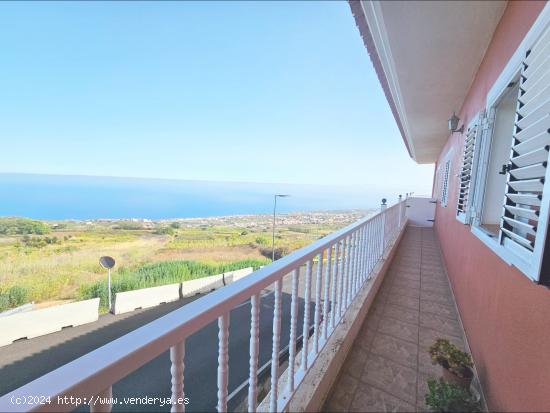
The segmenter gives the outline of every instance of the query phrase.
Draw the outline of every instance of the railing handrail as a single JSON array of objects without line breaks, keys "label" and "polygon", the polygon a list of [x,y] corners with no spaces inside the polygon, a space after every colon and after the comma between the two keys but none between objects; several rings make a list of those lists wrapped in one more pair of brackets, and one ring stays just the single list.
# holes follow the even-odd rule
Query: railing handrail
[{"label": "railing handrail", "polygon": [[378,213],[359,220],[304,247],[274,262],[235,282],[208,294],[175,310],[56,369],[0,397],[0,411],[25,411],[48,410],[48,405],[29,406],[28,404],[14,405],[12,398],[25,395],[39,395],[54,398],[68,394],[89,399],[103,390],[169,349],[176,344],[217,319],[251,297],[282,278],[294,269],[310,260],[330,246],[344,239],[356,230],[381,214],[386,214],[407,200],[403,200]]}]

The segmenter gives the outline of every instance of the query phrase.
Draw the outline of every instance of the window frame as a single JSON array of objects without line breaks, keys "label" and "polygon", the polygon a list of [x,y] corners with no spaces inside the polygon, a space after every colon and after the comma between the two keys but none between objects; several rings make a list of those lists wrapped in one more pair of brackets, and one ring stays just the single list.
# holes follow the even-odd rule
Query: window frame
[{"label": "window frame", "polygon": [[[480,111],[473,116],[463,134],[464,138],[463,142],[462,157],[458,174],[457,195],[457,202],[455,216],[458,221],[466,225],[470,225],[472,221],[472,211],[475,204],[475,198],[477,183],[478,169],[478,165],[480,161],[481,148],[484,122],[485,120],[484,111]],[[459,192],[460,194],[462,180],[460,175],[463,167],[464,167],[464,151],[466,144],[468,131],[477,123],[477,128],[475,139],[474,148],[472,155],[471,169],[468,193],[468,201],[465,212],[458,212]]]},{"label": "window frame", "polygon": [[[541,281],[542,277],[541,273],[544,251],[550,238],[550,231],[544,231],[540,233],[541,239],[537,240],[539,247],[528,262],[525,258],[503,245],[501,231],[495,236],[482,228],[480,218],[483,205],[483,198],[486,188],[487,166],[490,156],[490,148],[494,130],[495,108],[506,92],[508,84],[514,80],[521,71],[522,63],[527,52],[550,24],[550,1],[541,12],[487,94],[485,110],[487,115],[487,121],[483,123],[483,132],[481,136],[480,155],[478,159],[478,166],[475,181],[475,187],[472,204],[473,208],[471,226],[471,232],[490,249],[509,265],[514,266],[530,279],[536,282]],[[547,205],[550,201],[550,166],[546,172],[546,178],[543,191],[546,195],[545,200]],[[550,220],[547,206],[545,212],[540,214],[539,227],[547,228]],[[502,192],[503,202],[503,211],[505,206],[506,189]]]},{"label": "window frame", "polygon": [[450,179],[452,166],[451,157],[451,151],[449,151],[445,158],[443,165],[443,169],[442,173],[443,177],[441,185],[441,198],[440,203],[441,207],[446,208],[448,204]]}]

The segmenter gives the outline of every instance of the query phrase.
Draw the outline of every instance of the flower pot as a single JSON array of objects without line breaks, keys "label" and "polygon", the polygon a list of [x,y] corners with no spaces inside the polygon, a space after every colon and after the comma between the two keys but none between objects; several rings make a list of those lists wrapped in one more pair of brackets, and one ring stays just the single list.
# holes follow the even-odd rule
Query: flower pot
[{"label": "flower pot", "polygon": [[451,384],[455,384],[460,386],[468,390],[470,387],[473,377],[473,371],[468,367],[464,366],[461,371],[462,375],[458,375],[453,371],[443,366],[442,367],[443,375],[442,373],[443,378],[447,383]]}]

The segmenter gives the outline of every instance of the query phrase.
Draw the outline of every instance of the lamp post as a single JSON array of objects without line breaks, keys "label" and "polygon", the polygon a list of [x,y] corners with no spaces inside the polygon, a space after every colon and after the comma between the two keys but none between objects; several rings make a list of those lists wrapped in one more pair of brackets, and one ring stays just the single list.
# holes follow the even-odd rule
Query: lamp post
[{"label": "lamp post", "polygon": [[272,262],[274,262],[275,258],[275,233],[276,217],[276,213],[277,199],[278,197],[282,198],[291,196],[290,195],[286,194],[275,194],[274,197],[273,221],[272,240]]},{"label": "lamp post", "polygon": [[115,265],[115,261],[112,257],[106,256],[102,256],[99,261],[101,266],[106,269],[108,270],[108,302],[109,310],[111,313],[112,309],[112,302],[111,281],[111,270]]}]

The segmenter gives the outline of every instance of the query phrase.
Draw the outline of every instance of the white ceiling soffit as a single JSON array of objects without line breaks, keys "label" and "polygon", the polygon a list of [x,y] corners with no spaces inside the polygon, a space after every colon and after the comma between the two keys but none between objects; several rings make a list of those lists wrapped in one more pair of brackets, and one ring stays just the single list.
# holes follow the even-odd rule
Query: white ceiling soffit
[{"label": "white ceiling soffit", "polygon": [[361,0],[362,6],[382,68],[408,144],[412,158],[419,163],[435,163],[449,135],[447,120],[454,111],[459,111],[506,5],[506,1],[396,1],[374,2]]}]

